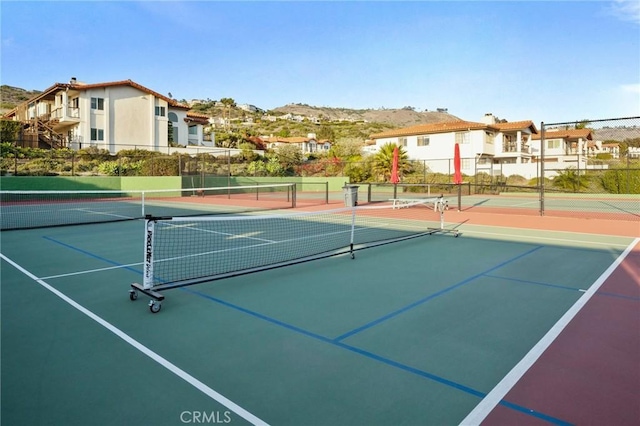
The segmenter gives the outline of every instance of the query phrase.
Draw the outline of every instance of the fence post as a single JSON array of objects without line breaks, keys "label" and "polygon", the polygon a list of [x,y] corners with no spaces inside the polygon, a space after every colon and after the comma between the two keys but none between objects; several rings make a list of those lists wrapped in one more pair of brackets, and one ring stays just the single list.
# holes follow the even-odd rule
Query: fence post
[{"label": "fence post", "polygon": [[541,122],[541,131],[540,154],[540,180],[539,185],[540,191],[539,189],[540,201],[540,215],[544,217],[544,161],[545,131],[544,122]]},{"label": "fence post", "polygon": [[328,204],[329,204],[329,182],[325,182],[325,203]]},{"label": "fence post", "polygon": [[631,193],[630,183],[631,179],[630,168],[630,156],[627,148],[627,155],[626,153],[627,161],[627,168],[626,187],[627,185],[626,193],[629,194]]}]

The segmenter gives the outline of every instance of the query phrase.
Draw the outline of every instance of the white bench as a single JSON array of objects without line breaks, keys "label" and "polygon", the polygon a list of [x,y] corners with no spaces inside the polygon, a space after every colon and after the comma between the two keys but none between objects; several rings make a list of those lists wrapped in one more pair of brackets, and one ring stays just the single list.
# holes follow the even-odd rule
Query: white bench
[{"label": "white bench", "polygon": [[436,197],[434,198],[423,199],[421,198],[393,198],[388,200],[392,202],[393,209],[407,207],[414,205],[421,204],[434,204],[434,210],[437,211],[440,203],[442,204],[441,209],[444,210],[449,210],[448,201],[443,199],[442,197]]}]

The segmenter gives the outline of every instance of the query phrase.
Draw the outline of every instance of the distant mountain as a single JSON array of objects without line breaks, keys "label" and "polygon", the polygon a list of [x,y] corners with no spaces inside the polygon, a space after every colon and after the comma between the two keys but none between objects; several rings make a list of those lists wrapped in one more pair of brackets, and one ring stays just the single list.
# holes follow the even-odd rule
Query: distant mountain
[{"label": "distant mountain", "polygon": [[640,127],[628,127],[624,128],[606,128],[598,129],[594,131],[594,139],[602,141],[611,140],[619,141],[623,141],[633,139],[640,139]]},{"label": "distant mountain", "polygon": [[454,121],[461,119],[446,112],[427,111],[419,112],[409,108],[397,109],[353,109],[329,107],[319,107],[302,104],[289,104],[284,106],[275,108],[270,112],[287,113],[309,117],[315,117],[332,121],[363,121],[388,124],[397,127],[406,127],[421,124]]},{"label": "distant mountain", "polygon": [[4,110],[8,110],[12,109],[19,104],[41,93],[41,91],[35,91],[37,90],[29,91],[24,89],[6,85],[2,85],[0,88],[0,101],[1,105],[0,107]]},{"label": "distant mountain", "polygon": [[[324,120],[333,121],[365,121],[371,123],[381,123],[396,127],[406,127],[416,125],[460,120],[461,119],[447,112],[429,111],[419,112],[409,107],[400,109],[353,109],[333,107],[319,107],[302,104],[288,104],[269,111],[275,113],[299,115],[309,118],[314,117]],[[4,112],[9,110],[21,103],[41,93],[41,91],[24,89],[3,84],[0,88],[0,109]],[[212,108],[200,112],[214,116],[221,114],[221,112]],[[232,116],[241,115],[242,111],[238,109]]]}]

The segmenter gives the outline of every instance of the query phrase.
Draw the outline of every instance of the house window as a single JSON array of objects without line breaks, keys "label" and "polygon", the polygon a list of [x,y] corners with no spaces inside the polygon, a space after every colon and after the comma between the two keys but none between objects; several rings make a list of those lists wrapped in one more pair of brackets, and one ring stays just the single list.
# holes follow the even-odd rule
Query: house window
[{"label": "house window", "polygon": [[397,145],[400,146],[406,147],[407,145],[407,138],[405,137],[399,137],[398,140]]},{"label": "house window", "polygon": [[455,134],[455,142],[459,144],[469,144],[470,140],[469,132],[458,132],[456,133]]},{"label": "house window", "polygon": [[162,106],[156,106],[155,109],[155,115],[158,116],[164,117],[166,112],[166,108]]},{"label": "house window", "polygon": [[104,131],[103,129],[91,128],[91,141],[104,141]]},{"label": "house window", "polygon": [[429,146],[430,142],[429,137],[427,136],[418,136],[417,139],[417,146]]},{"label": "house window", "polygon": [[546,141],[547,147],[547,149],[559,149],[561,146],[561,139],[551,139]]},{"label": "house window", "polygon": [[471,159],[461,159],[461,168],[464,169],[471,169],[472,165],[471,163]]},{"label": "house window", "polygon": [[104,99],[102,98],[96,98],[92,97],[91,100],[91,109],[98,110],[104,110]]},{"label": "house window", "polygon": [[495,134],[491,132],[485,132],[486,136],[486,140],[485,138],[487,144],[494,144],[495,136]]},{"label": "house window", "polygon": [[197,135],[197,126],[189,126],[189,127],[188,131],[189,135]]}]

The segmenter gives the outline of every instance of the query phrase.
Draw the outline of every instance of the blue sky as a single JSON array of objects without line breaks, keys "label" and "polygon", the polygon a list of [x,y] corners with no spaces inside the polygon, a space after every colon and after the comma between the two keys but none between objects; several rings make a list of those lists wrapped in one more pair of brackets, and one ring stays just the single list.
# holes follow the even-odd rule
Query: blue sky
[{"label": "blue sky", "polygon": [[130,79],[153,90],[178,99],[219,99],[225,97],[267,109],[291,103],[362,109],[413,107],[420,111],[443,107],[464,120],[477,121],[488,111],[509,121],[532,120],[536,123],[635,116],[640,114],[640,1],[411,1],[244,2],[236,1],[157,1],[49,2],[1,1],[1,83],[30,90],[41,90],[75,76],[81,82],[95,83]]}]

